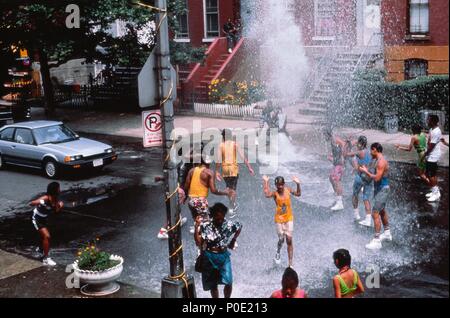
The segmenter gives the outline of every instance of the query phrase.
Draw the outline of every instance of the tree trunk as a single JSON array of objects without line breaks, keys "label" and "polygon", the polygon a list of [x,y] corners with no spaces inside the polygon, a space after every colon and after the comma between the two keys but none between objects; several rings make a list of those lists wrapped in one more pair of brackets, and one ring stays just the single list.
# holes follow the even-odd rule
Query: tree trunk
[{"label": "tree trunk", "polygon": [[48,62],[48,56],[44,50],[40,49],[39,52],[41,68],[42,79],[43,83],[45,102],[45,113],[47,117],[54,115],[55,107],[53,85],[51,80],[49,67]]}]

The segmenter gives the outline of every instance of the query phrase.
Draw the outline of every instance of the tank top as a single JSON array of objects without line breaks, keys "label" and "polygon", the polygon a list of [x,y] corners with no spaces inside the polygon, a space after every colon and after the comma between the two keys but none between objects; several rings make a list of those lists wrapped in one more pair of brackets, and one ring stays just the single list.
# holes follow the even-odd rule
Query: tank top
[{"label": "tank top", "polygon": [[291,196],[290,191],[286,188],[284,188],[284,193],[283,197],[280,196],[276,190],[275,194],[276,210],[275,218],[275,222],[278,223],[285,223],[291,221],[293,221],[293,216],[291,202]]},{"label": "tank top", "polygon": [[40,200],[40,203],[34,208],[33,213],[38,216],[43,218],[47,218],[50,214],[55,212],[56,211],[54,207],[51,205],[49,200]]},{"label": "tank top", "polygon": [[192,198],[207,197],[209,192],[209,188],[203,185],[201,181],[201,173],[204,171],[205,167],[195,167],[194,170],[189,190],[189,196]]},{"label": "tank top", "polygon": [[221,144],[222,162],[222,176],[225,177],[234,177],[238,176],[239,171],[239,167],[237,161],[237,152],[235,148],[235,144],[236,145],[234,141],[225,141],[225,142]]},{"label": "tank top", "polygon": [[334,166],[343,165],[343,155],[342,148],[338,145],[334,143],[336,142],[331,142],[332,152],[333,160],[333,164]]},{"label": "tank top", "polygon": [[345,296],[353,292],[357,289],[358,275],[358,273],[354,270],[352,270],[354,275],[352,286],[350,287],[347,286],[344,280],[340,275],[336,275],[340,283],[340,288],[342,297],[343,296]]},{"label": "tank top", "polygon": [[[389,180],[387,176],[385,174],[381,179],[380,181],[376,182],[374,182],[374,186],[375,192],[379,192],[382,188],[389,186]],[[378,161],[378,160],[374,160],[374,165],[376,168]],[[377,173],[377,169],[375,168],[375,174]]]},{"label": "tank top", "polygon": [[[293,297],[291,298],[305,298],[305,291],[301,289],[297,289]],[[282,292],[282,290],[278,290],[273,293],[271,298],[285,298]]]},{"label": "tank top", "polygon": [[[372,173],[374,172],[374,168],[370,166],[372,159],[371,155],[369,150],[366,149],[364,153],[364,157],[362,159],[357,156],[357,162],[359,166],[365,166],[370,170],[368,171]],[[359,175],[364,182],[365,183],[367,184],[372,182],[372,180],[367,174],[360,172],[359,171]]]},{"label": "tank top", "polygon": [[427,142],[426,135],[423,133],[421,133],[417,136],[419,143],[414,145],[415,148],[418,154],[419,154],[426,151],[427,147]]}]

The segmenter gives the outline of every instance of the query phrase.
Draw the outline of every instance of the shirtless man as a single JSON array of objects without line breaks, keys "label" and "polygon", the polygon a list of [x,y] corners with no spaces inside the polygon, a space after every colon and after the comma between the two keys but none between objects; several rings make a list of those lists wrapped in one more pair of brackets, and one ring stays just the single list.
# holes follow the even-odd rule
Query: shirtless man
[{"label": "shirtless man", "polygon": [[[392,241],[392,237],[389,225],[388,215],[386,209],[386,205],[389,195],[390,189],[388,176],[389,168],[389,164],[383,155],[383,149],[382,145],[378,143],[371,144],[371,155],[373,160],[371,164],[375,169],[375,174],[371,173],[369,167],[363,166],[359,167],[359,171],[366,174],[369,177],[374,180],[374,199],[372,213],[375,229],[375,236],[371,242],[365,246],[367,249],[376,250],[382,249],[382,241],[387,240]],[[381,224],[383,223],[384,231],[381,235]]]},{"label": "shirtless man", "polygon": [[[219,191],[216,186],[214,173],[210,168],[210,159],[206,157],[206,161],[202,156],[200,165],[191,169],[187,176],[185,186],[185,192],[188,193],[189,200],[188,205],[194,221],[196,220],[197,216],[202,216],[203,221],[207,221],[209,212],[208,209],[209,208],[207,198],[210,190],[213,194],[225,196],[225,195],[229,196],[230,192],[228,188],[223,191]],[[192,226],[190,230],[193,235],[195,228],[194,227]]]}]

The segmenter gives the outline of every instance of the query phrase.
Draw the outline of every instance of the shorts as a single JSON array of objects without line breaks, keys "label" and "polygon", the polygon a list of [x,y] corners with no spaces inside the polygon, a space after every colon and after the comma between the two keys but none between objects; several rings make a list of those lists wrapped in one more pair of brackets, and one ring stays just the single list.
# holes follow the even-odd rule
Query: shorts
[{"label": "shorts", "polygon": [[431,162],[427,161],[426,164],[426,173],[427,177],[436,177],[437,173],[437,167],[438,169],[437,162]]},{"label": "shorts", "polygon": [[34,214],[32,217],[32,223],[34,227],[37,231],[41,230],[43,228],[47,228],[48,226],[48,221],[46,217],[41,217],[37,215]]},{"label": "shorts", "polygon": [[221,253],[216,253],[205,250],[204,252],[205,258],[205,262],[203,267],[202,276],[202,283],[204,291],[208,291],[216,288],[220,285],[232,285],[233,281],[230,254],[227,250]]},{"label": "shorts", "polygon": [[426,167],[427,163],[426,161],[425,152],[420,152],[422,153],[418,153],[419,158],[418,159],[417,165],[418,169],[422,171],[426,171]]},{"label": "shorts", "polygon": [[390,190],[389,186],[386,186],[375,192],[374,200],[373,205],[373,211],[380,212],[384,210],[389,196]]},{"label": "shorts", "polygon": [[372,194],[372,184],[370,183],[364,182],[360,175],[358,173],[355,177],[353,185],[353,196],[358,197],[360,192],[362,188],[363,190],[363,201],[369,201]]},{"label": "shorts", "polygon": [[330,177],[333,181],[338,182],[340,181],[343,175],[344,171],[344,166],[342,165],[336,165],[338,166],[334,166],[330,173]]},{"label": "shorts", "polygon": [[239,176],[236,176],[232,177],[223,177],[224,180],[226,184],[226,187],[230,189],[235,190],[237,189],[237,185]]},{"label": "shorts", "polygon": [[278,236],[280,239],[284,238],[284,236],[288,236],[292,238],[294,225],[293,221],[287,221],[289,222],[281,223],[276,223],[276,227]]},{"label": "shorts", "polygon": [[208,202],[206,198],[190,198],[188,205],[192,214],[193,219],[200,215],[200,216],[207,217],[209,213],[209,206]]}]

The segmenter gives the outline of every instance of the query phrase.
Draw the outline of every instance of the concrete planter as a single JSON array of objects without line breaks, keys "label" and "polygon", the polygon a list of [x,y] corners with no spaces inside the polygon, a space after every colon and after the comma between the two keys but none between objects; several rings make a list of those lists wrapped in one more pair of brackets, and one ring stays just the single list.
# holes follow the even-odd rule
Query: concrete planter
[{"label": "concrete planter", "polygon": [[119,264],[113,267],[103,271],[90,271],[82,270],[78,268],[78,261],[75,261],[73,265],[75,276],[79,279],[82,284],[85,284],[80,290],[82,294],[90,296],[103,296],[111,294],[116,292],[120,289],[120,285],[115,282],[120,276],[123,270],[123,263],[124,261],[122,257],[115,255],[111,255],[110,259],[115,260],[120,262]]},{"label": "concrete planter", "polygon": [[384,113],[384,126],[385,132],[390,134],[394,134],[398,132],[398,117],[397,113],[393,112],[388,112]]}]

